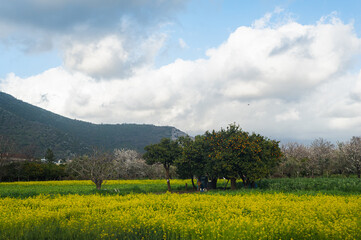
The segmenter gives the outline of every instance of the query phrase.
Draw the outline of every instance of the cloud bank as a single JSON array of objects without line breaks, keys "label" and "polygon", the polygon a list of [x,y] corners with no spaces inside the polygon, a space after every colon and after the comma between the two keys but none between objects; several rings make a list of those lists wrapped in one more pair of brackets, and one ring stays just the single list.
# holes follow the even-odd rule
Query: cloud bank
[{"label": "cloud bank", "polygon": [[254,131],[276,139],[312,139],[318,137],[323,137],[333,140],[344,140],[361,132],[361,73],[356,69],[361,52],[361,40],[355,33],[352,24],[346,24],[334,16],[324,17],[312,25],[303,25],[291,19],[281,22],[272,22],[272,14],[283,14],[279,10],[255,21],[252,26],[239,26],[221,45],[208,50],[205,58],[189,61],[180,59],[159,68],[154,68],[152,63],[167,36],[160,34],[148,34],[134,45],[125,46],[131,42],[124,34],[106,34],[91,41],[73,41],[64,48],[64,65],[28,78],[21,78],[12,73],[0,81],[0,89],[25,101],[69,117],[99,123],[150,123],[160,125],[172,125],[191,134],[199,134],[207,130],[225,127],[234,121],[247,131]]}]

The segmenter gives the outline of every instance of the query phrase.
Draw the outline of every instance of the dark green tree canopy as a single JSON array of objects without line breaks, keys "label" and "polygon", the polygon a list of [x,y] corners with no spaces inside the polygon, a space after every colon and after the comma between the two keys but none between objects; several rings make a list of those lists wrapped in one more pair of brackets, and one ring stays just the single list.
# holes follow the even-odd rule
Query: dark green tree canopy
[{"label": "dark green tree canopy", "polygon": [[216,186],[217,179],[223,177],[231,180],[231,187],[235,188],[237,179],[242,179],[245,186],[253,186],[256,181],[268,176],[275,167],[279,164],[281,157],[281,150],[278,142],[255,133],[250,134],[244,131],[236,124],[231,124],[226,128],[219,131],[206,132],[203,136],[197,136],[193,139],[189,137],[180,137],[177,142],[166,138],[162,139],[160,143],[150,145],[145,148],[146,152],[144,158],[148,164],[160,163],[164,166],[167,176],[169,190],[169,167],[174,163],[177,167],[177,172],[181,177],[188,178],[207,176],[211,183],[212,187]]},{"label": "dark green tree canopy", "polygon": [[236,180],[241,178],[244,184],[253,186],[255,181],[268,176],[272,170],[279,162],[281,158],[281,151],[279,147],[279,142],[275,141],[254,133],[250,134],[244,131],[237,124],[231,124],[226,128],[219,131],[206,132],[203,136],[196,136],[194,140],[188,137],[179,138],[180,145],[182,146],[182,157],[175,162],[177,166],[178,173],[184,177],[202,176],[203,175],[208,176],[215,188],[218,178],[224,177],[231,180],[231,186],[235,189]]},{"label": "dark green tree canopy", "polygon": [[167,167],[168,167],[173,164],[176,159],[178,159],[181,153],[181,149],[177,141],[174,141],[169,138],[164,138],[159,142],[161,143],[153,144],[149,145],[144,148],[146,152],[143,156],[147,163],[149,164],[160,163]]},{"label": "dark green tree canopy", "polygon": [[254,133],[250,134],[244,131],[237,125],[232,124],[225,129],[221,129],[219,132],[213,131],[212,133],[206,132],[205,139],[209,144],[211,150],[209,155],[211,165],[219,177],[223,177],[231,179],[232,189],[237,179],[241,179],[245,185],[253,185],[255,181],[267,176],[270,172],[279,162],[281,158],[281,151],[279,147],[279,142],[275,141]]},{"label": "dark green tree canopy", "polygon": [[169,170],[171,165],[173,165],[176,160],[181,156],[181,152],[182,150],[180,146],[179,145],[178,141],[174,141],[169,138],[164,138],[159,142],[161,143],[153,144],[149,145],[144,148],[146,152],[143,156],[143,157],[146,161],[147,164],[153,164],[158,163],[162,164],[166,172],[166,176],[168,188],[169,192],[171,190],[170,185],[170,175]]},{"label": "dark green tree canopy", "polygon": [[204,136],[197,136],[193,139],[188,136],[184,137],[181,137],[177,140],[182,148],[182,152],[181,157],[176,160],[175,164],[177,168],[177,174],[182,178],[191,178],[194,190],[196,187],[193,180],[194,176],[198,176],[204,175],[204,171],[208,158],[208,154],[204,139]]},{"label": "dark green tree canopy", "polygon": [[182,153],[181,157],[177,159],[175,163],[177,167],[177,172],[180,177],[185,178],[193,178],[193,176],[199,176],[203,174],[203,170],[207,160],[207,153],[205,147],[205,142],[203,136],[196,136],[194,140],[188,136],[186,137],[180,137],[178,140],[182,148]]}]

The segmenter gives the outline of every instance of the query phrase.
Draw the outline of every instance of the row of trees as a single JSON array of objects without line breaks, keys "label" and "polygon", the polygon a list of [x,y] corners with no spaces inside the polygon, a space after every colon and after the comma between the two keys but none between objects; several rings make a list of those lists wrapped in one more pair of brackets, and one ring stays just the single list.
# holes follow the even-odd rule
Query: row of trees
[{"label": "row of trees", "polygon": [[148,164],[161,163],[165,169],[168,186],[168,190],[171,191],[169,170],[172,165],[177,166],[177,171],[180,177],[189,178],[207,176],[211,181],[211,187],[215,188],[219,178],[225,178],[231,181],[231,188],[235,190],[237,179],[241,179],[245,186],[254,186],[255,181],[268,176],[280,161],[282,153],[278,142],[254,133],[250,134],[244,131],[233,123],[226,128],[219,131],[206,132],[203,136],[196,136],[194,140],[189,137],[182,137],[175,141],[168,139],[162,139],[161,143],[150,145],[145,148],[146,152],[143,157],[145,158]]},{"label": "row of trees", "polygon": [[[56,180],[61,179],[67,176],[64,166],[50,165],[43,164],[40,160],[36,161],[33,156],[33,146],[28,146],[24,148],[22,153],[17,153],[16,150],[15,143],[10,139],[4,136],[0,136],[0,181],[14,181],[45,180]],[[45,158],[46,162],[51,163],[55,161],[55,157],[51,149],[48,148],[45,153]]]},{"label": "row of trees", "polygon": [[3,181],[36,181],[55,180],[59,180],[66,179],[70,178],[69,174],[67,173],[65,165],[60,165],[45,163],[38,161],[15,161],[9,162],[0,166],[0,182]]},{"label": "row of trees", "polygon": [[167,180],[168,190],[171,191],[170,181],[172,174],[172,169],[176,168],[179,177],[188,178],[192,179],[193,187],[196,188],[193,180],[194,176],[207,176],[211,181],[211,187],[215,188],[219,178],[225,178],[231,181],[231,188],[235,190],[237,179],[241,179],[245,186],[254,186],[255,181],[268,176],[278,163],[281,157],[281,151],[279,147],[279,142],[266,138],[258,134],[245,132],[236,125],[232,124],[226,129],[222,129],[218,131],[207,132],[201,136],[197,136],[193,139],[189,137],[181,137],[177,140],[172,140],[168,138],[162,139],[159,143],[149,145],[144,148],[146,152],[143,156],[144,160],[135,152],[131,150],[117,150],[112,153],[101,151],[95,149],[91,155],[85,155],[74,159],[68,166],[69,169],[80,177],[91,179],[95,184],[98,190],[100,189],[105,179],[121,178],[125,175],[129,176],[133,172],[136,177],[148,177],[145,170],[145,163],[152,168],[162,166]]},{"label": "row of trees", "polygon": [[[75,178],[88,179],[92,180],[96,186],[97,189],[100,189],[105,180],[110,179],[155,179],[164,178],[164,172],[161,164],[156,164],[148,165],[139,153],[133,150],[121,149],[122,150],[116,149],[112,152],[101,151],[101,150],[94,148],[92,154],[74,158],[71,162],[67,163],[67,171],[70,176],[74,176]],[[175,175],[175,171],[174,167],[169,169],[169,175]]]},{"label": "row of trees", "polygon": [[335,145],[324,139],[320,138],[315,140],[308,146],[294,142],[292,143],[288,143],[282,146],[283,158],[275,174],[276,177],[305,177],[326,176],[335,175],[333,174],[343,175],[356,174],[360,179],[361,175],[361,137],[357,137],[353,136],[349,141],[344,142],[340,142]]},{"label": "row of trees", "polygon": [[134,150],[118,149],[111,153],[100,151],[95,149],[92,154],[74,158],[72,162],[65,165],[57,166],[51,163],[54,156],[49,148],[46,153],[47,164],[38,162],[5,162],[8,150],[2,148],[12,144],[3,144],[0,153],[0,181],[33,180],[46,180],[70,178],[92,179],[99,189],[105,179],[140,179],[145,178],[150,179],[166,177],[169,191],[171,190],[170,181],[172,177],[190,178],[206,176],[210,179],[210,188],[216,188],[218,178],[227,178],[231,183],[231,188],[236,188],[236,180],[240,178],[245,186],[254,186],[255,181],[268,176],[279,177],[305,177],[328,176],[335,174],[340,174],[344,175],[353,174],[361,175],[361,137],[352,137],[349,141],[335,145],[321,138],[317,139],[309,146],[297,143],[288,143],[279,148],[279,142],[266,138],[258,134],[245,132],[236,125],[232,124],[225,129],[218,131],[207,132],[194,138],[182,137],[175,141],[168,139],[163,139],[158,143],[145,147],[146,152],[143,156]]},{"label": "row of trees", "polygon": [[[75,176],[81,178],[87,178],[93,181],[99,190],[105,179],[120,178],[146,178],[159,177],[160,167],[164,168],[169,190],[171,190],[170,183],[170,179],[176,169],[179,177],[188,178],[207,176],[211,181],[211,187],[215,188],[218,179],[223,177],[231,181],[231,188],[235,189],[237,179],[241,179],[246,186],[253,186],[255,181],[267,176],[280,160],[281,154],[278,142],[268,139],[258,134],[250,134],[243,131],[236,124],[232,124],[226,128],[219,131],[206,132],[203,136],[197,136],[193,139],[189,137],[182,137],[175,141],[166,138],[162,139],[160,143],[150,145],[145,148],[146,152],[142,157],[134,151],[130,150],[116,150],[112,153],[101,151],[95,149],[91,155],[86,155],[75,158],[71,163],[68,163],[66,168],[68,176]],[[48,149],[46,153],[47,158],[53,159],[53,153]],[[194,181],[192,186],[195,187]]]},{"label": "row of trees", "polygon": [[[95,148],[90,155],[76,156],[73,160],[66,162],[62,160],[63,164],[55,164],[55,157],[51,149],[48,148],[45,153],[44,160],[29,159],[25,160],[22,154],[19,159],[13,157],[17,156],[6,150],[0,152],[0,181],[26,181],[49,180],[74,179],[93,179],[97,182],[99,187],[101,185],[97,179],[103,179],[102,183],[106,178],[119,179],[157,179],[164,178],[164,170],[161,164],[148,165],[142,157],[142,155],[134,150],[120,149],[115,149],[114,152],[105,152]],[[175,168],[171,167],[171,175],[176,177]]]}]

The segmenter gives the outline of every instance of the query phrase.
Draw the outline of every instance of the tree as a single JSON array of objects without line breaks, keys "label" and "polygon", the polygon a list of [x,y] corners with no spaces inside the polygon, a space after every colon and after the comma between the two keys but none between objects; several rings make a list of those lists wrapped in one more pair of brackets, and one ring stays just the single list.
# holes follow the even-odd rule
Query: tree
[{"label": "tree", "polygon": [[129,179],[137,179],[149,177],[149,173],[151,168],[149,165],[147,165],[144,159],[142,159],[140,154],[134,150],[126,149],[116,149],[114,152],[115,168],[117,175],[118,178]]},{"label": "tree", "polygon": [[[204,139],[204,150],[206,154],[206,162],[204,168],[204,172],[211,180],[213,188],[216,188],[218,178],[223,177],[227,178],[229,180],[228,174],[226,171],[231,169],[226,169],[226,155],[223,149],[222,145],[227,137],[227,135],[223,128],[222,130],[217,132],[214,130],[211,132],[207,131],[204,136],[203,141]],[[223,152],[224,154],[224,159],[221,158],[223,157],[219,154]]]},{"label": "tree", "polygon": [[45,154],[45,158],[48,164],[49,163],[54,163],[55,161],[55,157],[53,151],[49,148],[48,147]]},{"label": "tree", "polygon": [[171,191],[170,180],[170,168],[174,163],[181,155],[182,150],[177,141],[174,141],[169,138],[164,138],[157,144],[153,144],[149,145],[144,148],[146,152],[143,156],[143,157],[146,161],[147,164],[153,164],[158,163],[162,164],[165,170],[166,174],[167,183],[168,191]]},{"label": "tree", "polygon": [[89,179],[95,184],[97,189],[100,190],[102,185],[106,179],[110,179],[115,176],[115,171],[114,158],[112,153],[106,152],[101,151],[97,149],[93,149],[93,153],[89,156],[85,155],[75,158],[68,166],[71,170],[78,174],[80,177]]},{"label": "tree", "polygon": [[194,176],[200,176],[204,173],[204,169],[207,159],[207,155],[204,138],[203,136],[196,136],[194,140],[188,136],[181,136],[178,140],[182,148],[182,154],[180,158],[175,161],[175,164],[177,168],[177,172],[180,177],[187,178],[191,178],[193,188],[196,189],[194,182]]},{"label": "tree", "polygon": [[310,151],[305,145],[294,142],[290,142],[285,144],[281,147],[283,155],[281,162],[277,169],[278,176],[297,177],[304,176],[308,175],[310,171],[308,167],[310,159]]},{"label": "tree", "polygon": [[361,137],[357,137],[353,136],[349,142],[339,144],[339,148],[342,156],[346,162],[348,167],[347,167],[350,172],[357,174],[358,178],[361,178]]},{"label": "tree", "polygon": [[271,170],[279,163],[282,155],[279,146],[279,142],[268,139],[258,134],[253,133],[252,135],[244,131],[238,126],[234,124],[230,124],[226,129],[222,129],[218,132],[206,133],[206,139],[209,143],[211,151],[209,156],[212,164],[223,177],[231,180],[231,188],[236,189],[236,182],[237,178],[241,178],[245,186],[254,186],[255,181],[265,177],[270,174]]},{"label": "tree", "polygon": [[334,145],[330,142],[322,138],[319,138],[314,140],[311,144],[310,149],[310,159],[312,162],[313,166],[311,166],[312,172],[312,176],[314,176],[314,174],[321,176],[325,174],[328,176],[331,170],[330,167],[333,160],[334,152]]}]

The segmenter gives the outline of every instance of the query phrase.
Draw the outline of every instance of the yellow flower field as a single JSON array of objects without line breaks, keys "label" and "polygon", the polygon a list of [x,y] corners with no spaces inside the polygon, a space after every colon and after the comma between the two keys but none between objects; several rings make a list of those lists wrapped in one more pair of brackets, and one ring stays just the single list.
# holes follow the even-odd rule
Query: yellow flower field
[{"label": "yellow flower field", "polygon": [[320,195],[314,196],[277,193],[262,193],[237,195],[183,194],[131,194],[123,196],[82,195],[69,195],[59,196],[41,195],[24,199],[12,198],[0,198],[0,239],[143,239],[292,239],[361,239],[361,195],[341,196]]}]

